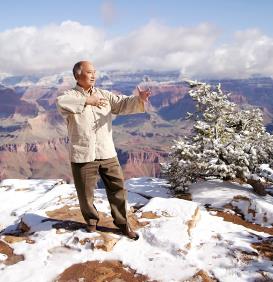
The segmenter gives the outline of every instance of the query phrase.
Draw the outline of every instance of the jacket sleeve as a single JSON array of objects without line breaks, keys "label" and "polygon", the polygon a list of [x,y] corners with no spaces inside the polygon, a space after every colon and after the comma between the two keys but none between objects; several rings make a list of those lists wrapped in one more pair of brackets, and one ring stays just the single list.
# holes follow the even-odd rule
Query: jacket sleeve
[{"label": "jacket sleeve", "polygon": [[137,113],[141,113],[145,112],[144,102],[138,97],[140,96],[135,96],[117,95],[111,92],[107,91],[103,91],[103,96],[105,96],[109,101],[111,108],[111,112],[114,114],[122,114],[124,115]]},{"label": "jacket sleeve", "polygon": [[78,114],[83,112],[85,106],[86,98],[76,93],[72,90],[73,91],[65,91],[63,95],[58,96],[56,100],[57,108],[60,114],[65,118],[70,114]]}]

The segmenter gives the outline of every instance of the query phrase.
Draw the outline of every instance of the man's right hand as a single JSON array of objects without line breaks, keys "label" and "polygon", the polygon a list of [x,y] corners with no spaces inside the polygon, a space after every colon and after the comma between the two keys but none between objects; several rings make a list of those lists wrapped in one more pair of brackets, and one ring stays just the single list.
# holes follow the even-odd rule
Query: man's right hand
[{"label": "man's right hand", "polygon": [[87,96],[86,103],[84,104],[89,105],[90,105],[98,107],[100,109],[102,108],[100,107],[104,107],[108,104],[107,103],[108,100],[104,98],[100,98],[93,95],[92,95],[88,97]]}]

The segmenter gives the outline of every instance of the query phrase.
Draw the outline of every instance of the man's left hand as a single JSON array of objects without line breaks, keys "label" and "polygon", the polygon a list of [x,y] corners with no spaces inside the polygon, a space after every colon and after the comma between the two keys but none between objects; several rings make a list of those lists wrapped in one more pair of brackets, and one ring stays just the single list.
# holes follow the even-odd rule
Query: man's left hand
[{"label": "man's left hand", "polygon": [[151,91],[150,89],[146,90],[141,90],[139,86],[137,86],[137,88],[139,95],[140,99],[144,102],[148,102],[148,100],[151,95]]}]

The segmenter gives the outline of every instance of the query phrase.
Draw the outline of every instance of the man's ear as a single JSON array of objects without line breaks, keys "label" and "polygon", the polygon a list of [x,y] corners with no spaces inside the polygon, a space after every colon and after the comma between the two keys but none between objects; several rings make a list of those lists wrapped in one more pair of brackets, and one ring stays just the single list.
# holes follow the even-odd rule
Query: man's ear
[{"label": "man's ear", "polygon": [[79,79],[79,75],[80,77],[79,73],[75,73],[75,80],[78,81]]}]

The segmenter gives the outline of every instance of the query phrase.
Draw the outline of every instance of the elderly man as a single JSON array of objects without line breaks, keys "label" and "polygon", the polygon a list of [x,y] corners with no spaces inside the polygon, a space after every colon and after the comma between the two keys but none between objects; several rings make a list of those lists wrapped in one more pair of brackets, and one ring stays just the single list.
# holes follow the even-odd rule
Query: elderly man
[{"label": "elderly man", "polygon": [[150,91],[142,91],[138,88],[139,96],[130,96],[116,95],[108,91],[94,87],[96,78],[96,72],[94,67],[91,62],[85,61],[81,61],[76,63],[73,69],[73,74],[77,82],[75,87],[57,98],[57,106],[59,111],[65,119],[67,123],[70,146],[69,150],[73,176],[82,214],[87,224],[86,230],[90,232],[95,231],[99,220],[99,215],[94,203],[94,189],[97,183],[98,174],[100,175],[105,185],[108,198],[114,223],[121,231],[125,235],[131,239],[138,240],[138,234],[131,229],[128,221],[126,205],[126,191],[124,187],[124,179],[112,138],[112,114],[128,114],[144,112],[144,105],[150,95]]}]

